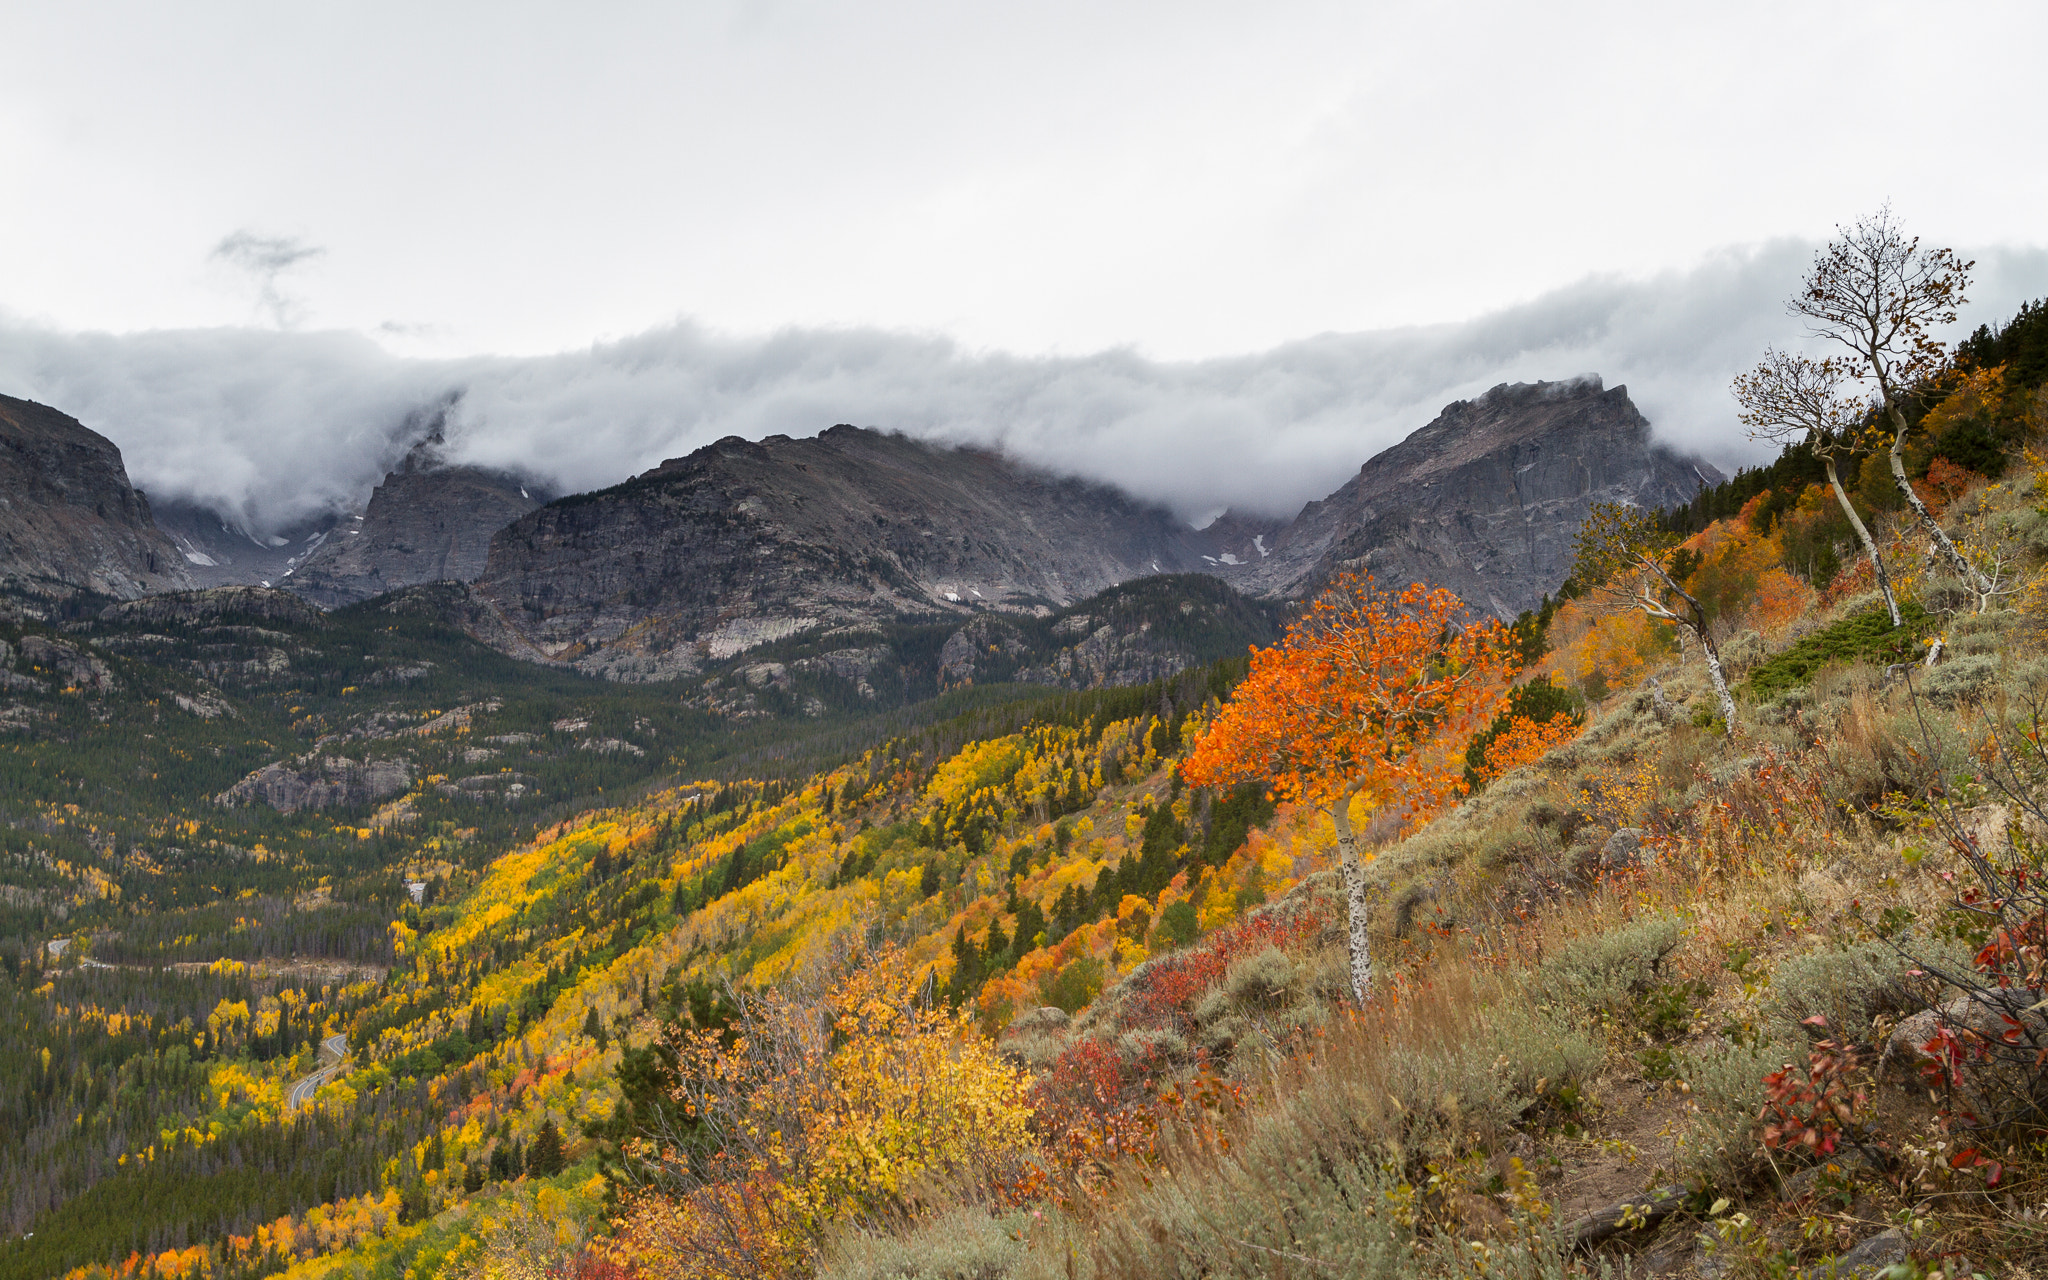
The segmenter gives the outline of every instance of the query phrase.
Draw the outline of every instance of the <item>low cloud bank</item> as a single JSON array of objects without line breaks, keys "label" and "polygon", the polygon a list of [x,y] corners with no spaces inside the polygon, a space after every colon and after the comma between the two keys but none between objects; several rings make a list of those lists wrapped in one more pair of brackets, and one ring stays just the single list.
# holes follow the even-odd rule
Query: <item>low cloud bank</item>
[{"label": "low cloud bank", "polygon": [[[240,330],[73,334],[0,319],[0,391],[53,404],[118,443],[136,482],[152,494],[205,504],[261,534],[357,504],[418,438],[433,407],[455,396],[446,429],[449,459],[507,468],[572,492],[607,485],[724,436],[809,435],[843,421],[949,442],[995,446],[1036,465],[1113,483],[1197,520],[1226,506],[1284,516],[1335,488],[1367,458],[1430,420],[1444,404],[1501,383],[1599,373],[1609,386],[1624,384],[1665,441],[1728,467],[1768,455],[1742,438],[1726,386],[1770,344],[1799,338],[1782,304],[1811,258],[1812,245],[1787,241],[1718,255],[1689,270],[1643,279],[1593,278],[1471,321],[1414,329],[1314,337],[1251,356],[1162,363],[1125,351],[1044,359],[967,351],[949,340],[868,329],[794,330],[757,338],[723,337],[686,322],[581,351],[531,358],[404,359],[357,335]],[[2019,301],[2048,292],[2048,250],[1982,252],[1968,323],[2005,320]]]}]

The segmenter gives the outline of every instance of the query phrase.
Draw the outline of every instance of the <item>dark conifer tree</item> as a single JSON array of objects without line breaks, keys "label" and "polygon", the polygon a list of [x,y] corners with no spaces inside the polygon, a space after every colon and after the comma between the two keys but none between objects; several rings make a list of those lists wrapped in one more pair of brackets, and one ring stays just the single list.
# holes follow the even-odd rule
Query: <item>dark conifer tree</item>
[{"label": "dark conifer tree", "polygon": [[543,1124],[526,1156],[525,1167],[528,1174],[535,1177],[550,1177],[563,1171],[567,1164],[559,1131],[552,1119],[547,1119]]}]

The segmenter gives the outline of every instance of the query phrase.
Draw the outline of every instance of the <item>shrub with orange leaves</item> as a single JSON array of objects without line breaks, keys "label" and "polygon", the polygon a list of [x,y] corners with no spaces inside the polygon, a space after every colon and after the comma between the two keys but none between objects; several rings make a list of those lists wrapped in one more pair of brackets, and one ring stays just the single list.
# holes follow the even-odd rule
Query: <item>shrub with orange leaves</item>
[{"label": "shrub with orange leaves", "polygon": [[1250,671],[1182,765],[1182,775],[1195,786],[1224,786],[1249,778],[1268,778],[1280,800],[1298,800],[1326,810],[1335,824],[1347,883],[1354,994],[1362,1005],[1369,997],[1371,982],[1366,889],[1350,813],[1354,800],[1411,828],[1463,793],[1465,744],[1503,706],[1518,666],[1506,628],[1496,621],[1473,619],[1455,594],[1417,584],[1397,593],[1377,586],[1371,577],[1346,574],[1320,594],[1275,647],[1253,651]]},{"label": "shrub with orange leaves", "polygon": [[1570,717],[1559,715],[1539,722],[1524,716],[1515,716],[1507,728],[1488,745],[1484,752],[1484,762],[1477,771],[1483,781],[1490,782],[1514,770],[1535,762],[1553,750],[1571,741],[1579,732],[1579,725]]},{"label": "shrub with orange leaves", "polygon": [[1922,487],[1929,508],[1938,515],[1974,485],[1984,481],[1985,477],[1953,462],[1947,458],[1938,456],[1930,462]]}]

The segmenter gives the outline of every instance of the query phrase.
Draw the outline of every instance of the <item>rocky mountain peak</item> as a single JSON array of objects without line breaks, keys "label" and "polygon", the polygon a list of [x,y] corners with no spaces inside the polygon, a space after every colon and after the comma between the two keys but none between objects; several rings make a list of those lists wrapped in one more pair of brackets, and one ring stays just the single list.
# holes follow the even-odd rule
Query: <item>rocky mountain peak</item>
[{"label": "rocky mountain peak", "polygon": [[130,483],[120,451],[112,442],[56,409],[31,401],[0,395],[0,585],[24,595],[47,598],[69,596],[82,590],[122,599],[191,586],[183,558],[174,544],[155,527],[145,496]]},{"label": "rocky mountain peak", "polygon": [[1327,498],[1308,504],[1284,529],[1261,543],[1270,554],[1211,569],[1257,595],[1299,596],[1344,569],[1366,569],[1385,582],[1421,581],[1449,588],[1471,603],[1506,617],[1532,606],[1568,574],[1572,537],[1594,502],[1625,501],[1654,508],[1690,501],[1702,483],[1718,483],[1720,472],[1657,443],[1622,385],[1607,389],[1596,374],[1554,382],[1500,384],[1475,399],[1451,402],[1431,422],[1363,464],[1358,474]]},{"label": "rocky mountain peak", "polygon": [[722,439],[605,491],[567,498],[528,514],[495,537],[477,593],[503,625],[492,642],[624,678],[652,679],[690,673],[745,649],[821,625],[968,614],[983,608],[1043,614],[1135,577],[1198,569],[1206,543],[1170,513],[1107,486],[1041,472],[984,450],[957,448],[842,424],[809,438]]}]

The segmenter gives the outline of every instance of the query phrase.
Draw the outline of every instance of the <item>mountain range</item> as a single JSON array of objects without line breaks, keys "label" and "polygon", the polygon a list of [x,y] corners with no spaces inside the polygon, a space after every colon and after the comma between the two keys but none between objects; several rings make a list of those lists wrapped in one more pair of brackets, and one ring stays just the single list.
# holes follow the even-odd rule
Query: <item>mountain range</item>
[{"label": "mountain range", "polygon": [[177,503],[157,515],[129,482],[113,444],[52,408],[0,397],[0,467],[12,468],[0,516],[0,574],[20,593],[51,599],[70,591],[122,599],[207,585],[275,585],[327,609],[434,582],[459,584],[436,597],[448,620],[504,654],[618,680],[706,679],[742,655],[803,635],[825,636],[820,654],[872,647],[880,628],[934,625],[962,638],[953,668],[1036,672],[1047,681],[1153,679],[1159,662],[1078,653],[1083,643],[1114,647],[1140,633],[1080,628],[1072,610],[1100,593],[1149,576],[1204,574],[1249,597],[1285,605],[1349,568],[1392,582],[1429,581],[1502,618],[1532,606],[1567,575],[1572,535],[1594,501],[1676,506],[1720,473],[1659,445],[1624,389],[1586,378],[1505,386],[1447,406],[1434,421],[1364,463],[1353,479],[1287,520],[1231,511],[1201,529],[1113,487],[1033,469],[987,449],[951,447],[843,424],[810,438],[723,439],[605,490],[554,498],[514,475],[446,463],[433,428],[360,510],[288,535],[253,536],[217,514]]}]

